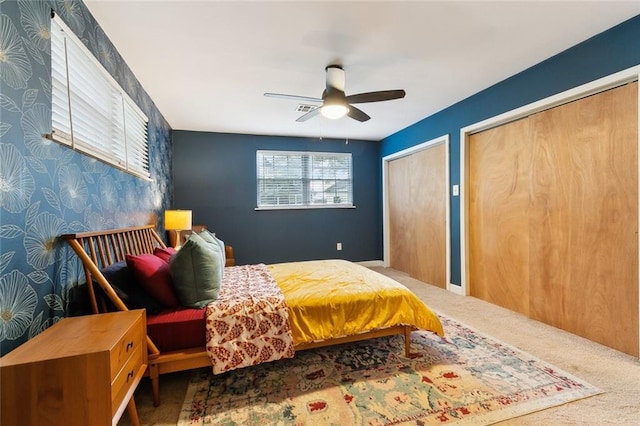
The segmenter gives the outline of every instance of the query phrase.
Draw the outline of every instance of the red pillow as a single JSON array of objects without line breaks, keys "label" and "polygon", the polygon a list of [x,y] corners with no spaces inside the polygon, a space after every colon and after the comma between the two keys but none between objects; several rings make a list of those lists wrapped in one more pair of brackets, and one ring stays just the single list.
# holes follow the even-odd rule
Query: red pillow
[{"label": "red pillow", "polygon": [[179,305],[173,284],[168,263],[163,260],[159,257],[152,254],[143,254],[136,256],[126,254],[126,260],[127,266],[132,270],[134,278],[146,292],[166,307],[174,307]]},{"label": "red pillow", "polygon": [[169,247],[165,248],[156,247],[154,250],[153,254],[168,263],[170,259],[171,256],[176,253],[176,251],[173,247]]}]

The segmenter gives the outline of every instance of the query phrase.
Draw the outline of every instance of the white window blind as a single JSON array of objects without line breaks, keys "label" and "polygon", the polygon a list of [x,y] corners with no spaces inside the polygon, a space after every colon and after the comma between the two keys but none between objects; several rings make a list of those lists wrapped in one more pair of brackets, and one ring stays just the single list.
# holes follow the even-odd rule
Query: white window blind
[{"label": "white window blind", "polygon": [[148,119],[104,68],[59,18],[53,18],[52,23],[52,124],[53,130],[52,139],[70,145],[76,149],[138,176],[149,178],[147,125]]},{"label": "white window blind", "polygon": [[353,207],[352,172],[352,157],[350,153],[303,152],[285,151],[269,151],[259,150],[256,155],[257,161],[257,204],[259,209],[297,208],[338,207]]}]

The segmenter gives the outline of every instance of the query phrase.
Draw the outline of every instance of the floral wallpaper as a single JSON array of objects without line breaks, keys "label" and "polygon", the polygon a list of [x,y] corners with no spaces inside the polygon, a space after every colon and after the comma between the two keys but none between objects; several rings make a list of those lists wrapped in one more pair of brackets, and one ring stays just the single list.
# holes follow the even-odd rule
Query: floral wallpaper
[{"label": "floral wallpaper", "polygon": [[[81,0],[0,0],[0,354],[6,353],[69,314],[69,291],[84,281],[81,265],[73,251],[56,237],[64,233],[115,228],[156,222],[161,217],[160,213],[170,206],[172,190],[171,149],[171,129]],[[50,20],[52,9],[62,18],[146,114],[149,119],[149,146],[151,181],[138,178],[44,138],[44,134],[51,132],[51,63]]]}]

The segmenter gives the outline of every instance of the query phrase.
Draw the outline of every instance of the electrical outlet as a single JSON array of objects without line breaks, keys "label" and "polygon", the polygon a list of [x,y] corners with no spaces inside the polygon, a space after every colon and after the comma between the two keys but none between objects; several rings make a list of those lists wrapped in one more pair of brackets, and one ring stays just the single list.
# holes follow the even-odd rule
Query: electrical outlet
[{"label": "electrical outlet", "polygon": [[342,249],[342,244],[343,243],[339,242],[336,245],[336,249],[337,251],[341,251]]}]

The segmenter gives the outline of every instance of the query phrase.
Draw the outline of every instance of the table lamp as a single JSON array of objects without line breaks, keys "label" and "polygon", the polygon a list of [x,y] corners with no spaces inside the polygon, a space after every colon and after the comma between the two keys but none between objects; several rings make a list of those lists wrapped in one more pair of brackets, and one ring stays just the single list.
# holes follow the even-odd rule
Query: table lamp
[{"label": "table lamp", "polygon": [[192,210],[166,210],[164,215],[165,229],[167,231],[169,238],[169,244],[177,250],[181,247],[180,231],[189,230],[192,228]]}]

